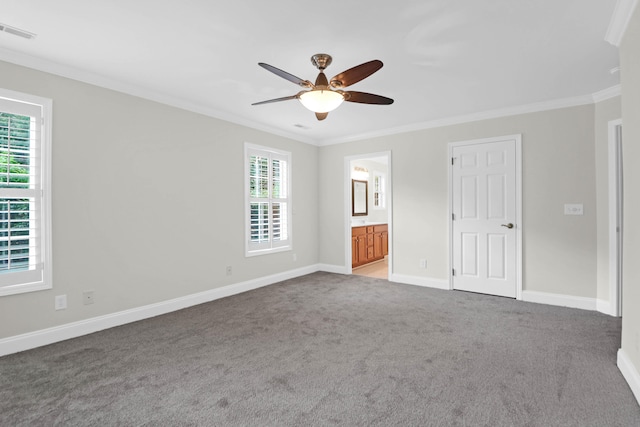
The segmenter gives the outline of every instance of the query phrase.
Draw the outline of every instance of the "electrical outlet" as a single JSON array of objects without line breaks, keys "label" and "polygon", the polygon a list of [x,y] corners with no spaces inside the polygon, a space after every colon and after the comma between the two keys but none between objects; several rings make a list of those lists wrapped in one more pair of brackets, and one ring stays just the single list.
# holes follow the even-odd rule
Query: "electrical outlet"
[{"label": "electrical outlet", "polygon": [[85,305],[89,305],[94,303],[94,291],[90,290],[92,291],[87,291],[83,292],[83,304]]},{"label": "electrical outlet", "polygon": [[59,296],[55,296],[55,310],[63,310],[67,308],[67,300],[66,295],[57,295]]},{"label": "electrical outlet", "polygon": [[420,259],[420,267],[426,269],[427,267],[427,260],[425,259]]},{"label": "electrical outlet", "polygon": [[296,262],[297,260],[297,254],[294,253],[293,256],[293,261]]},{"label": "electrical outlet", "polygon": [[231,274],[232,276],[232,266],[227,266],[226,269],[226,275],[230,276]]}]

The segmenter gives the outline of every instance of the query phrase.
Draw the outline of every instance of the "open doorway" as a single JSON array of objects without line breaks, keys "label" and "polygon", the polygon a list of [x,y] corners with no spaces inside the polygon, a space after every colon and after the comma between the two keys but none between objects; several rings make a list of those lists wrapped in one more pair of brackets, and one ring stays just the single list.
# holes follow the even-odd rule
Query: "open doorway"
[{"label": "open doorway", "polygon": [[392,257],[391,244],[392,240],[391,169],[391,152],[379,152],[345,157],[345,264],[347,273],[371,277],[388,279],[392,273]]}]

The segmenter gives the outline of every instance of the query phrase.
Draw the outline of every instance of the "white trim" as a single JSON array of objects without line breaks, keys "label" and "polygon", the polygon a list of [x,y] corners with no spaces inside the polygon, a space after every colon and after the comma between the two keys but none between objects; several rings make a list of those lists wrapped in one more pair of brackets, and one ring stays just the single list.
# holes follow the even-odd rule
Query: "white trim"
[{"label": "white trim", "polygon": [[152,101],[233,123],[312,145],[316,145],[315,139],[299,135],[259,123],[188,100],[164,93],[157,92],[140,86],[119,81],[103,75],[34,57],[4,48],[0,48],[0,60],[82,82]]},{"label": "white trim", "polygon": [[[293,197],[292,193],[293,183],[293,156],[291,152],[246,142],[244,144],[244,175],[245,219],[245,257],[260,256],[280,252],[293,250]],[[251,198],[249,189],[250,185],[250,169],[249,160],[252,155],[269,156],[269,198]],[[269,203],[269,242],[255,244],[251,242],[251,204],[255,202],[264,203],[265,201]],[[272,159],[286,161],[286,197],[278,199],[272,198],[272,177],[271,173],[272,167]],[[287,238],[276,243],[273,238],[273,221],[271,208],[272,202],[285,202],[287,207],[286,212],[286,226]]]},{"label": "white trim", "polygon": [[429,129],[461,124],[478,121],[505,117],[551,110],[593,104],[594,100],[593,95],[585,95],[570,98],[566,98],[523,105],[491,110],[470,114],[439,119],[377,131],[364,133],[356,135],[324,140],[318,143],[319,146],[323,146],[357,141],[367,139]]},{"label": "white trim", "polygon": [[615,316],[611,311],[611,305],[609,301],[607,300],[596,299],[596,310],[601,313],[613,316]]},{"label": "white trim", "polygon": [[352,247],[351,242],[352,232],[351,217],[352,219],[351,204],[352,203],[351,196],[351,161],[360,158],[357,156],[348,156],[344,158],[343,177],[343,188],[344,218],[343,223],[344,239],[344,264],[345,274],[352,274]]},{"label": "white trim", "polygon": [[524,290],[522,293],[522,300],[526,302],[540,303],[549,305],[567,307],[595,311],[597,306],[596,298],[579,297],[575,296],[558,294]]},{"label": "white trim", "polygon": [[633,13],[638,2],[638,0],[618,0],[612,16],[604,40],[617,47],[619,47]]},{"label": "white trim", "polygon": [[621,315],[621,286],[622,270],[620,264],[619,253],[620,243],[618,239],[622,239],[623,224],[619,224],[618,220],[622,212],[618,211],[622,195],[621,189],[618,181],[619,173],[619,163],[618,165],[620,141],[618,139],[617,127],[622,125],[622,119],[608,121],[608,203],[609,207],[608,216],[609,262],[609,311],[606,313],[616,317]]},{"label": "white trim", "polygon": [[225,286],[161,302],[62,325],[6,338],[0,339],[0,356],[19,352],[92,333],[106,329],[165,314],[200,304],[223,298],[315,272],[319,271],[318,264]]},{"label": "white trim", "polygon": [[592,94],[593,102],[598,103],[621,95],[621,85],[617,85]]},{"label": "white trim", "polygon": [[448,170],[448,207],[449,261],[448,271],[449,275],[449,289],[453,289],[453,278],[452,274],[453,258],[453,229],[452,224],[453,202],[452,186],[453,172],[451,162],[454,147],[511,140],[515,140],[515,169],[516,181],[515,185],[516,195],[516,213],[515,217],[516,231],[516,299],[521,301],[523,289],[522,281],[523,273],[523,252],[522,241],[523,237],[522,196],[522,134],[514,134],[497,137],[492,137],[465,141],[453,142],[448,144],[447,158]]},{"label": "white trim", "polygon": [[392,274],[388,280],[393,282],[424,287],[432,288],[444,290],[450,290],[449,281],[440,279],[407,275],[397,274]]},{"label": "white trim", "polygon": [[315,146],[324,146],[350,142],[366,139],[478,121],[590,104],[594,104],[594,96],[610,89],[591,94],[484,111],[471,114],[443,118],[387,129],[348,136],[322,140],[293,133],[263,124],[178,97],[153,91],[134,85],[122,82],[99,74],[30,56],[25,54],[0,47],[0,60],[112,90],[211,117]]},{"label": "white trim", "polygon": [[11,90],[0,88],[0,99],[8,101],[13,108],[22,108],[27,107],[29,111],[20,114],[32,116],[37,115],[40,122],[36,125],[40,128],[39,152],[40,164],[39,180],[40,194],[40,207],[38,215],[41,221],[38,232],[41,237],[35,239],[40,241],[38,245],[41,252],[40,259],[42,274],[37,280],[31,283],[22,282],[0,288],[0,296],[11,295],[54,288],[53,284],[52,227],[52,175],[51,171],[52,159],[52,111],[53,101],[49,98]]},{"label": "white trim", "polygon": [[345,156],[344,161],[344,226],[345,240],[344,244],[345,248],[345,274],[352,274],[352,254],[351,239],[352,235],[351,226],[352,221],[351,198],[351,161],[360,160],[364,160],[372,158],[383,157],[387,157],[387,168],[385,202],[387,209],[388,239],[389,248],[388,259],[388,279],[393,275],[393,226],[392,222],[393,218],[392,212],[393,208],[392,197],[393,188],[392,181],[392,151],[382,151],[384,152],[366,153],[357,155]]},{"label": "white trim", "polygon": [[351,274],[351,270],[344,266],[328,264],[318,264],[318,270],[331,273],[347,275]]},{"label": "white trim", "polygon": [[617,365],[620,371],[625,379],[629,385],[635,397],[640,405],[640,374],[622,348],[619,348],[617,355]]}]

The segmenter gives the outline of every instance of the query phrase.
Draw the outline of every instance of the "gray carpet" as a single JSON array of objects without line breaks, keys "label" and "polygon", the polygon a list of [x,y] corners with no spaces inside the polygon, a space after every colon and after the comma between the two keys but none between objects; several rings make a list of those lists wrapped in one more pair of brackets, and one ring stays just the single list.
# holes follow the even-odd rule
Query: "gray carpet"
[{"label": "gray carpet", "polygon": [[520,302],[497,297],[422,288],[363,277],[316,273],[236,296],[56,344],[0,358],[0,426],[39,425],[130,425],[277,426],[281,425],[482,426],[640,426],[640,408],[615,364],[620,338],[620,320],[599,313]]}]

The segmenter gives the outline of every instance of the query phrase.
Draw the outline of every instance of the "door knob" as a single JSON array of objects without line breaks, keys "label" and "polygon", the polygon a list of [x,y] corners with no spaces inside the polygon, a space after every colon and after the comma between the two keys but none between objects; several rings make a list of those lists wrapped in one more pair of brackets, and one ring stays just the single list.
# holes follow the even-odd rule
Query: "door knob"
[{"label": "door knob", "polygon": [[505,227],[510,229],[514,228],[514,224],[513,223],[510,223],[506,224],[501,224],[502,227]]}]

